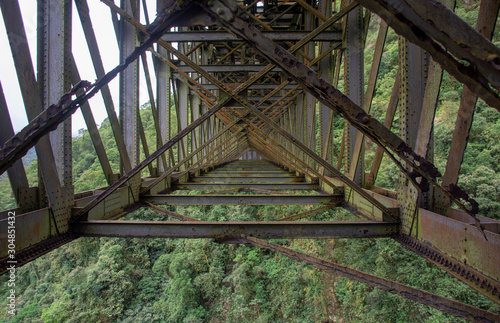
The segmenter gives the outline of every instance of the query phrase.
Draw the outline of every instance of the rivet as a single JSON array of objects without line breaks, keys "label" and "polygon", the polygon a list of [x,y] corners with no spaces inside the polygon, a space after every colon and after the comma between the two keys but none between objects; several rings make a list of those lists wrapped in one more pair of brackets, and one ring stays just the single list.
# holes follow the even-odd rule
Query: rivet
[{"label": "rivet", "polygon": [[220,7],[216,9],[216,11],[218,15],[224,15],[225,13],[225,12],[224,8]]}]

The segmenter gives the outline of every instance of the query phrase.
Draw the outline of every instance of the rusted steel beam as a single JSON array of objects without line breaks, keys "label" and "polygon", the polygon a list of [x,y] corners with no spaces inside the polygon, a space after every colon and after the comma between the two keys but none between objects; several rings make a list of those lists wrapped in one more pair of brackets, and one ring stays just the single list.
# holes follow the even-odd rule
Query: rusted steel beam
[{"label": "rusted steel beam", "polygon": [[[266,30],[270,31],[274,29],[273,28],[263,21],[253,13],[249,13],[248,10],[246,13],[248,18],[254,21],[255,21],[256,24],[262,26],[261,30]],[[306,59],[310,61],[312,59],[303,51],[299,49],[298,53]],[[234,3],[235,7],[239,7],[240,11],[241,12],[245,10],[245,8],[240,4]],[[294,45],[289,42],[284,42],[289,46],[291,46]],[[237,16],[241,18],[241,15]]]},{"label": "rusted steel beam", "polygon": [[200,177],[192,177],[191,180],[195,183],[297,183],[305,181],[303,176],[286,177],[288,178],[280,177],[263,176],[257,177],[238,177],[234,176],[214,177],[198,176]]},{"label": "rusted steel beam", "polygon": [[298,176],[294,173],[291,173],[284,170],[272,172],[269,171],[264,173],[260,173],[259,170],[255,170],[252,172],[247,172],[246,170],[238,171],[227,171],[223,168],[216,171],[214,171],[202,174],[198,177],[199,179],[208,178],[258,178],[262,179],[267,178],[285,178],[283,179],[291,178],[295,178]]},{"label": "rusted steel beam", "polygon": [[[411,0],[394,2],[389,0],[360,0],[359,3],[384,19],[396,32],[427,51],[449,73],[462,83],[466,85],[471,89],[489,105],[500,111],[500,97],[492,88],[500,90],[500,49],[493,44],[479,32],[475,30],[444,5],[434,0]],[[467,61],[467,65],[461,63]]]},{"label": "rusted steel beam", "polygon": [[[239,39],[235,36],[225,31],[178,31],[174,32],[167,32],[161,39],[168,42],[219,42],[238,41]],[[274,31],[263,31],[264,34],[274,41],[299,41],[311,32],[310,31],[288,30],[284,34],[281,30],[277,31],[273,30]],[[315,36],[314,41],[325,41],[332,42],[341,41],[341,31],[325,31]]]},{"label": "rusted steel beam", "polygon": [[[355,104],[359,106],[363,106],[364,90],[364,57],[365,45],[363,37],[363,7],[358,7],[349,14],[345,20],[344,47],[345,45],[344,68],[344,94]],[[344,158],[346,174],[353,182],[361,186],[364,186],[364,171],[363,173],[364,152],[361,148],[361,139],[359,142],[359,150],[355,152],[356,138],[360,132],[355,126],[345,121],[343,138],[344,144]],[[360,162],[359,168],[353,161],[355,160]],[[354,166],[354,172],[350,174],[349,170]],[[323,81],[328,82],[324,78]],[[357,152],[358,156],[354,156]]]},{"label": "rusted steel beam", "polygon": [[449,256],[443,253],[432,246],[403,234],[394,239],[407,248],[414,252],[466,284],[473,289],[487,297],[498,304],[500,304],[500,282],[484,274],[476,269]]},{"label": "rusted steel beam", "polygon": [[[199,65],[199,67],[209,73],[226,73],[247,72],[258,72],[268,65],[260,64],[225,64],[223,65]],[[177,71],[181,71],[185,73],[193,73],[197,71],[189,66],[183,65],[176,65]],[[280,67],[275,67],[269,72],[280,72],[282,71]],[[312,69],[316,69],[314,66]]]},{"label": "rusted steel beam", "polygon": [[[432,147],[432,138],[434,125],[434,121],[443,73],[442,67],[431,58],[428,64],[429,65],[425,82],[425,89],[423,98],[419,98],[419,102],[421,102],[420,115],[418,122],[418,128],[413,130],[416,135],[414,147],[416,153],[422,156],[427,156],[427,158],[432,159],[429,149]],[[430,209],[429,196],[420,195],[414,186],[410,185],[398,189],[398,200],[400,204],[405,205],[402,209],[401,215],[402,233],[407,234],[411,234],[411,227],[416,215],[419,204],[419,197],[423,207]],[[454,9],[455,6],[455,0],[446,0],[442,3]],[[399,99],[407,102],[411,101],[402,97]],[[418,93],[413,87],[408,91],[413,91]],[[400,68],[406,73],[406,68]],[[412,117],[406,117],[407,120]],[[402,77],[409,78],[412,76]],[[411,127],[408,123],[407,127]]]},{"label": "rusted steel beam", "polygon": [[[47,0],[37,4],[37,28],[37,81],[42,97],[42,107],[47,107],[56,102],[67,92],[71,89],[71,69],[70,65],[71,55],[71,42],[72,32],[71,21],[72,17],[71,12],[72,5],[71,1]],[[72,195],[69,190],[73,190],[72,161],[72,152],[71,121],[69,117],[53,130],[49,135],[59,180],[66,189],[63,193],[68,193],[65,198],[65,203],[72,204]],[[56,217],[58,223],[60,217]]]},{"label": "rusted steel beam", "polygon": [[473,322],[488,322],[492,323],[500,321],[500,315],[496,314],[428,292],[424,291],[393,281],[379,277],[328,261],[294,250],[252,237],[244,237],[255,246],[277,252],[287,257],[310,264],[321,270],[328,271],[369,285],[410,299],[415,301],[438,309],[458,317],[461,317]]},{"label": "rusted steel beam", "polygon": [[[286,221],[264,222],[221,222],[187,221],[178,222],[168,221],[85,221],[73,224],[73,231],[83,236],[106,237],[153,238],[205,238],[238,237],[245,236],[271,239],[284,238],[311,238],[315,239],[341,237],[346,238],[388,237],[396,235],[398,231],[398,224],[381,222],[332,222],[328,221],[314,222],[290,222]],[[166,211],[157,211],[175,217]]]}]

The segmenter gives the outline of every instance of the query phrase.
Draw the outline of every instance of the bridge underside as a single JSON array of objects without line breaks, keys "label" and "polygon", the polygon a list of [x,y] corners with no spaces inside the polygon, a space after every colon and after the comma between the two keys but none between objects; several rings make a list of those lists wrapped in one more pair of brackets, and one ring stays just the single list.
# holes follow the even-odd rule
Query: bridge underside
[{"label": "bridge underside", "polygon": [[[478,205],[457,184],[477,98],[500,111],[500,49],[490,42],[498,15],[499,0],[481,0],[477,26],[470,26],[453,13],[455,1],[410,0],[306,1],[157,0],[155,9],[146,7],[147,1],[122,1],[120,8],[109,0],[101,0],[98,9],[110,11],[120,55],[115,68],[106,73],[92,9],[86,0],[39,1],[38,12],[38,60],[34,66],[18,1],[4,0],[0,5],[29,124],[21,131],[15,134],[4,94],[0,87],[0,170],[8,174],[18,208],[0,212],[0,272],[4,274],[12,258],[20,266],[78,237],[95,236],[119,237],[212,238],[221,243],[247,243],[279,253],[404,296],[470,320],[495,322],[498,315],[357,271],[261,240],[275,238],[361,238],[391,237],[500,305],[500,222],[478,215]],[[274,222],[205,222],[169,210],[168,205],[305,205],[314,207]],[[446,171],[442,176],[432,162],[433,130],[440,85],[444,70],[464,85]],[[108,186],[75,194],[71,139],[71,114],[80,109]],[[399,35],[399,67],[382,122],[370,114],[387,36],[392,30]],[[110,154],[102,140],[87,100],[100,93],[120,160],[119,169],[110,164]],[[95,83],[80,80],[77,53],[71,53],[72,43],[87,43],[96,79]],[[384,156],[397,166],[398,185],[396,191],[374,185]],[[307,217],[341,206],[359,217],[359,221],[304,221]],[[118,220],[138,208],[148,208],[181,221],[154,222]],[[21,158],[34,146],[38,157],[39,186],[30,186]],[[140,91],[146,91],[156,138],[146,138],[139,102]],[[364,56],[370,21],[378,28],[371,68],[365,78]],[[120,88],[117,115],[109,84],[117,75]],[[6,231],[16,223],[15,258]],[[369,166],[365,156],[368,141],[376,146]],[[84,40],[72,37],[77,24],[81,24]],[[400,129],[390,129],[398,109]],[[343,127],[342,140],[335,140],[338,126]],[[72,21],[72,9],[77,11],[80,21]],[[149,21],[148,13],[157,12],[155,21]]]}]

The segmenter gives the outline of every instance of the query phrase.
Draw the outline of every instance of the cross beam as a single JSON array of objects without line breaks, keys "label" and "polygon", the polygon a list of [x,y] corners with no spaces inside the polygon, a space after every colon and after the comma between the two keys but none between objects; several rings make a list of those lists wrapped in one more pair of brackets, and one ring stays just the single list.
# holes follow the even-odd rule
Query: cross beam
[{"label": "cross beam", "polygon": [[74,225],[74,231],[84,236],[103,237],[154,238],[210,238],[250,236],[269,239],[286,238],[348,238],[387,237],[396,235],[399,229],[397,224],[384,222],[293,222],[280,221],[276,222],[213,222],[191,221],[181,222],[159,221],[85,221]]}]

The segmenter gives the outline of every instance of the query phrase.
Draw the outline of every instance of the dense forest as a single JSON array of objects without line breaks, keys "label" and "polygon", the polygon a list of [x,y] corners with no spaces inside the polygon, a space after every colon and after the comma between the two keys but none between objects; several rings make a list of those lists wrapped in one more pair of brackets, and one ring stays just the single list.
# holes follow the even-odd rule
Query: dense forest
[{"label": "dense forest", "polygon": [[[18,272],[17,303],[18,314],[12,318],[4,310],[0,311],[0,321],[21,322],[291,322],[458,322],[464,321],[432,308],[342,277],[320,271],[311,266],[267,251],[244,245],[218,244],[209,239],[148,239],[80,238],[20,268]],[[500,307],[391,239],[346,239],[300,240],[280,239],[273,242],[428,291],[485,309],[500,313]],[[481,215],[500,219],[500,114],[479,100],[459,182],[479,203]],[[209,221],[247,221],[274,220],[303,211],[299,206],[181,206],[168,208],[178,213]],[[445,73],[436,117],[434,133],[434,162],[441,171],[445,166],[462,86]],[[87,131],[83,129],[73,141],[74,179],[76,192],[107,186]],[[372,112],[378,119],[383,119],[397,67],[398,53],[397,35],[389,32]],[[119,171],[119,158],[109,122],[105,120],[100,127],[100,132],[114,172]],[[395,166],[385,158],[376,185],[394,189],[398,181]],[[150,108],[146,103],[140,111],[150,148],[155,146],[154,126]],[[3,174],[0,178],[0,209],[7,209],[15,206],[7,177]],[[457,13],[474,26],[477,14],[477,4],[473,1],[458,1]],[[308,220],[357,220],[354,216],[341,208],[311,216]],[[123,218],[130,220],[173,220],[147,209],[141,209]],[[364,64],[369,69],[377,30],[376,19],[372,19]],[[27,175],[31,185],[38,185],[37,162],[25,157]],[[342,135],[343,119],[336,118],[335,145],[338,151]],[[367,161],[373,158],[373,147],[368,145]],[[7,288],[1,288],[0,298],[7,300]],[[397,131],[398,115],[392,128]],[[499,45],[498,32],[495,41]]]}]

